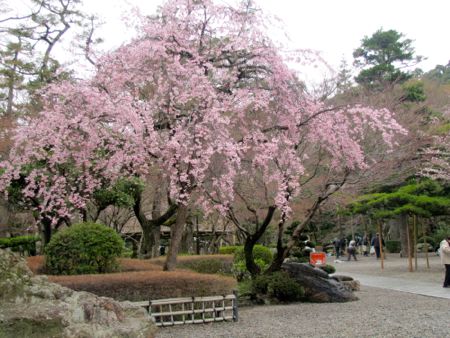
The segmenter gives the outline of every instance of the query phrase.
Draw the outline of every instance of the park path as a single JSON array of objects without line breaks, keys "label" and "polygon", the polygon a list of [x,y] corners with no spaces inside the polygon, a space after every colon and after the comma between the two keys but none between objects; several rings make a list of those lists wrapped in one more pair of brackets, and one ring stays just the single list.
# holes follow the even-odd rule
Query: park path
[{"label": "park path", "polygon": [[441,284],[434,282],[426,282],[411,280],[411,281],[400,278],[386,277],[353,273],[349,273],[350,276],[359,281],[361,285],[405,292],[427,296],[450,299],[450,288],[443,288]]},{"label": "park path", "polygon": [[349,261],[343,260],[336,262],[333,257],[328,257],[328,263],[334,265],[336,269],[336,274],[343,274],[348,275],[359,281],[364,286],[374,287],[440,298],[450,299],[450,288],[442,288],[443,272],[443,268],[440,263],[440,258],[434,254],[430,254],[429,261],[430,267],[427,269],[425,257],[419,255],[418,259],[417,270],[409,273],[407,258],[401,258],[394,254],[388,254],[384,264],[384,270],[381,269],[380,262],[373,257],[365,257],[359,256],[357,261]]}]

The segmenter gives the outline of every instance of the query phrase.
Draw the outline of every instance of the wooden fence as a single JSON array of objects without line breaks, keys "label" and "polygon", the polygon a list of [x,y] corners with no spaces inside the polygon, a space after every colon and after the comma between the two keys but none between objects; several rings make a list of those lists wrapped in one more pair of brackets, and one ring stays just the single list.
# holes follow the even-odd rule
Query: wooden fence
[{"label": "wooden fence", "polygon": [[233,292],[233,294],[221,296],[197,297],[175,298],[167,299],[151,300],[148,302],[141,302],[135,303],[146,308],[157,326],[169,326],[185,324],[192,324],[213,322],[222,321],[238,321],[238,311],[237,292]]}]

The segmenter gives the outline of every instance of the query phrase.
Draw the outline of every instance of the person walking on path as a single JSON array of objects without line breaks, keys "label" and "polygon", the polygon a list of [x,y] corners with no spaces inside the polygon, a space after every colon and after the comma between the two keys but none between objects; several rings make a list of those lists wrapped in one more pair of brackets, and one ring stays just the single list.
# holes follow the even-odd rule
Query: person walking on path
[{"label": "person walking on path", "polygon": [[369,239],[367,235],[365,235],[363,239],[363,253],[365,257],[368,257],[369,255],[370,246]]},{"label": "person walking on path", "polygon": [[378,232],[376,235],[377,236],[373,238],[372,241],[371,245],[374,247],[377,259],[381,258],[380,257],[380,245],[383,245],[384,247],[384,241],[382,238],[381,242],[383,243],[380,243],[380,236]]},{"label": "person walking on path", "polygon": [[450,236],[446,236],[448,237],[442,241],[440,245],[440,252],[441,262],[445,267],[445,275],[444,280],[443,287],[446,288],[450,287]]},{"label": "person walking on path", "polygon": [[355,240],[351,240],[349,244],[348,250],[348,261],[350,261],[352,256],[353,256],[354,260],[357,261],[356,254],[356,244]]},{"label": "person walking on path", "polygon": [[333,244],[335,248],[336,255],[336,259],[338,259],[340,256],[340,240],[337,238],[335,238],[333,242]]}]

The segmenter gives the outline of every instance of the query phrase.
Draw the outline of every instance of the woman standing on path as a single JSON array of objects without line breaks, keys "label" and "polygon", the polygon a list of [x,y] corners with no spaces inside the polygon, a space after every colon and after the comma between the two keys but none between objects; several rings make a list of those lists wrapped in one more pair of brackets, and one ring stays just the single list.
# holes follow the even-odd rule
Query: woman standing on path
[{"label": "woman standing on path", "polygon": [[443,286],[445,288],[450,287],[450,236],[446,236],[448,237],[442,241],[440,245],[440,252],[441,262],[445,267],[445,276]]},{"label": "woman standing on path", "polygon": [[353,256],[354,260],[357,261],[356,254],[356,244],[355,240],[351,240],[349,244],[348,251],[348,261],[350,261],[352,256]]}]

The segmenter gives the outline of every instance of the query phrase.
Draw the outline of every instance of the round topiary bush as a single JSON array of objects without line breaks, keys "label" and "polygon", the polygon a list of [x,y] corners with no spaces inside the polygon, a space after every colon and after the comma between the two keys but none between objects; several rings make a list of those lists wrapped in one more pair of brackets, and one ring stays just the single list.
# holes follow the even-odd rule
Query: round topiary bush
[{"label": "round topiary bush", "polygon": [[58,232],[54,235],[45,249],[45,260],[46,270],[48,274],[65,275],[86,274],[105,273],[114,271],[118,269],[118,264],[116,260],[122,253],[125,247],[124,241],[114,230],[103,225],[95,223],[79,223]]}]

